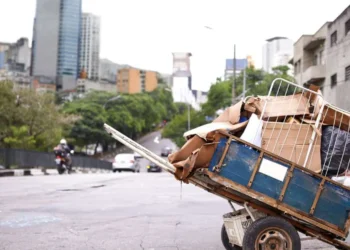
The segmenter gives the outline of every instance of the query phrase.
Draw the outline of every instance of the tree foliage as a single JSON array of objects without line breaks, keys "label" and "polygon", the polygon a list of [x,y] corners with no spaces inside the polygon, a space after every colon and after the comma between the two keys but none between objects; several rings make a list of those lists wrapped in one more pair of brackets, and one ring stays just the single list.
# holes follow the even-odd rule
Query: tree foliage
[{"label": "tree foliage", "polygon": [[0,147],[21,147],[21,148],[46,150],[54,146],[57,141],[62,134],[62,127],[69,121],[58,110],[54,103],[54,95],[50,94],[38,94],[31,90],[23,89],[14,89],[13,83],[6,81],[2,81],[0,84],[0,141]]},{"label": "tree foliage", "polygon": [[67,138],[68,142],[81,148],[93,144],[102,144],[106,150],[115,141],[103,130],[103,124],[107,123],[114,127],[128,136],[135,138],[154,129],[163,120],[170,120],[178,111],[173,101],[171,92],[161,87],[150,93],[146,93],[131,95],[124,94],[118,99],[114,93],[95,91],[89,93],[83,98],[64,103],[58,94],[39,94],[27,89],[15,89],[11,82],[0,82],[0,147],[23,148],[23,149],[50,150],[57,144],[62,137]]}]

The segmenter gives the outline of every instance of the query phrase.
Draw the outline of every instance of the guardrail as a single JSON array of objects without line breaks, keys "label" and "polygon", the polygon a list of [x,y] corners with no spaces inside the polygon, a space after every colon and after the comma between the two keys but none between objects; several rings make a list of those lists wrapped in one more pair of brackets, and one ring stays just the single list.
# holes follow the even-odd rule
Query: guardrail
[{"label": "guardrail", "polygon": [[[21,149],[0,149],[0,164],[8,168],[12,167],[23,168],[32,168],[36,167],[47,168],[56,168],[55,160],[55,156],[53,153],[33,151]],[[112,164],[113,163],[86,156],[74,156],[73,154],[72,159],[73,167],[92,168],[110,170],[112,169]]]}]

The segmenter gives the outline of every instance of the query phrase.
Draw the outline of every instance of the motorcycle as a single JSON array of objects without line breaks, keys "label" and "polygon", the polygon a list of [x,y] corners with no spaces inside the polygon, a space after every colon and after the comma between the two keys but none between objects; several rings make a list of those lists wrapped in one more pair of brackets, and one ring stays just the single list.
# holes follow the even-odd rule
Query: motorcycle
[{"label": "motorcycle", "polygon": [[[71,172],[72,168],[71,164],[68,164],[67,159],[67,154],[66,152],[62,150],[57,147],[54,150],[56,166],[57,166],[57,170],[59,174],[62,174],[66,172],[66,170],[69,175]],[[72,154],[75,152],[72,150],[69,152]]]}]

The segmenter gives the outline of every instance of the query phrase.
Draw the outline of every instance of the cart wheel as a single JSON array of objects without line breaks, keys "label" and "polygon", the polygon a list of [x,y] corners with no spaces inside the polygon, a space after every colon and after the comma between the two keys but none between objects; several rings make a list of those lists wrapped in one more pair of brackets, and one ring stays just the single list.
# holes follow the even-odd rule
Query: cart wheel
[{"label": "cart wheel", "polygon": [[223,225],[221,231],[221,239],[224,246],[226,250],[242,250],[242,248],[238,246],[234,245],[232,245],[229,241],[229,240],[226,230],[225,225]]},{"label": "cart wheel", "polygon": [[269,216],[257,220],[250,225],[247,229],[244,236],[243,241],[243,249],[246,250],[264,249],[269,250],[301,250],[301,244],[299,235],[295,228],[287,221],[283,219],[278,217]]}]

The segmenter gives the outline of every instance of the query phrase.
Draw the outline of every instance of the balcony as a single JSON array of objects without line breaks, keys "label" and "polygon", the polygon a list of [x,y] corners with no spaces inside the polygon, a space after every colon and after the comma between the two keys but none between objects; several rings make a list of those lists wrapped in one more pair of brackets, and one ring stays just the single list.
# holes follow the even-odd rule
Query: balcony
[{"label": "balcony", "polygon": [[313,39],[304,46],[304,50],[312,51],[321,46],[322,45],[324,45],[325,41],[325,37],[318,37]]},{"label": "balcony", "polygon": [[326,75],[326,72],[325,65],[314,65],[316,66],[311,66],[304,71],[302,79],[304,83],[316,83],[320,81],[325,79]]}]

